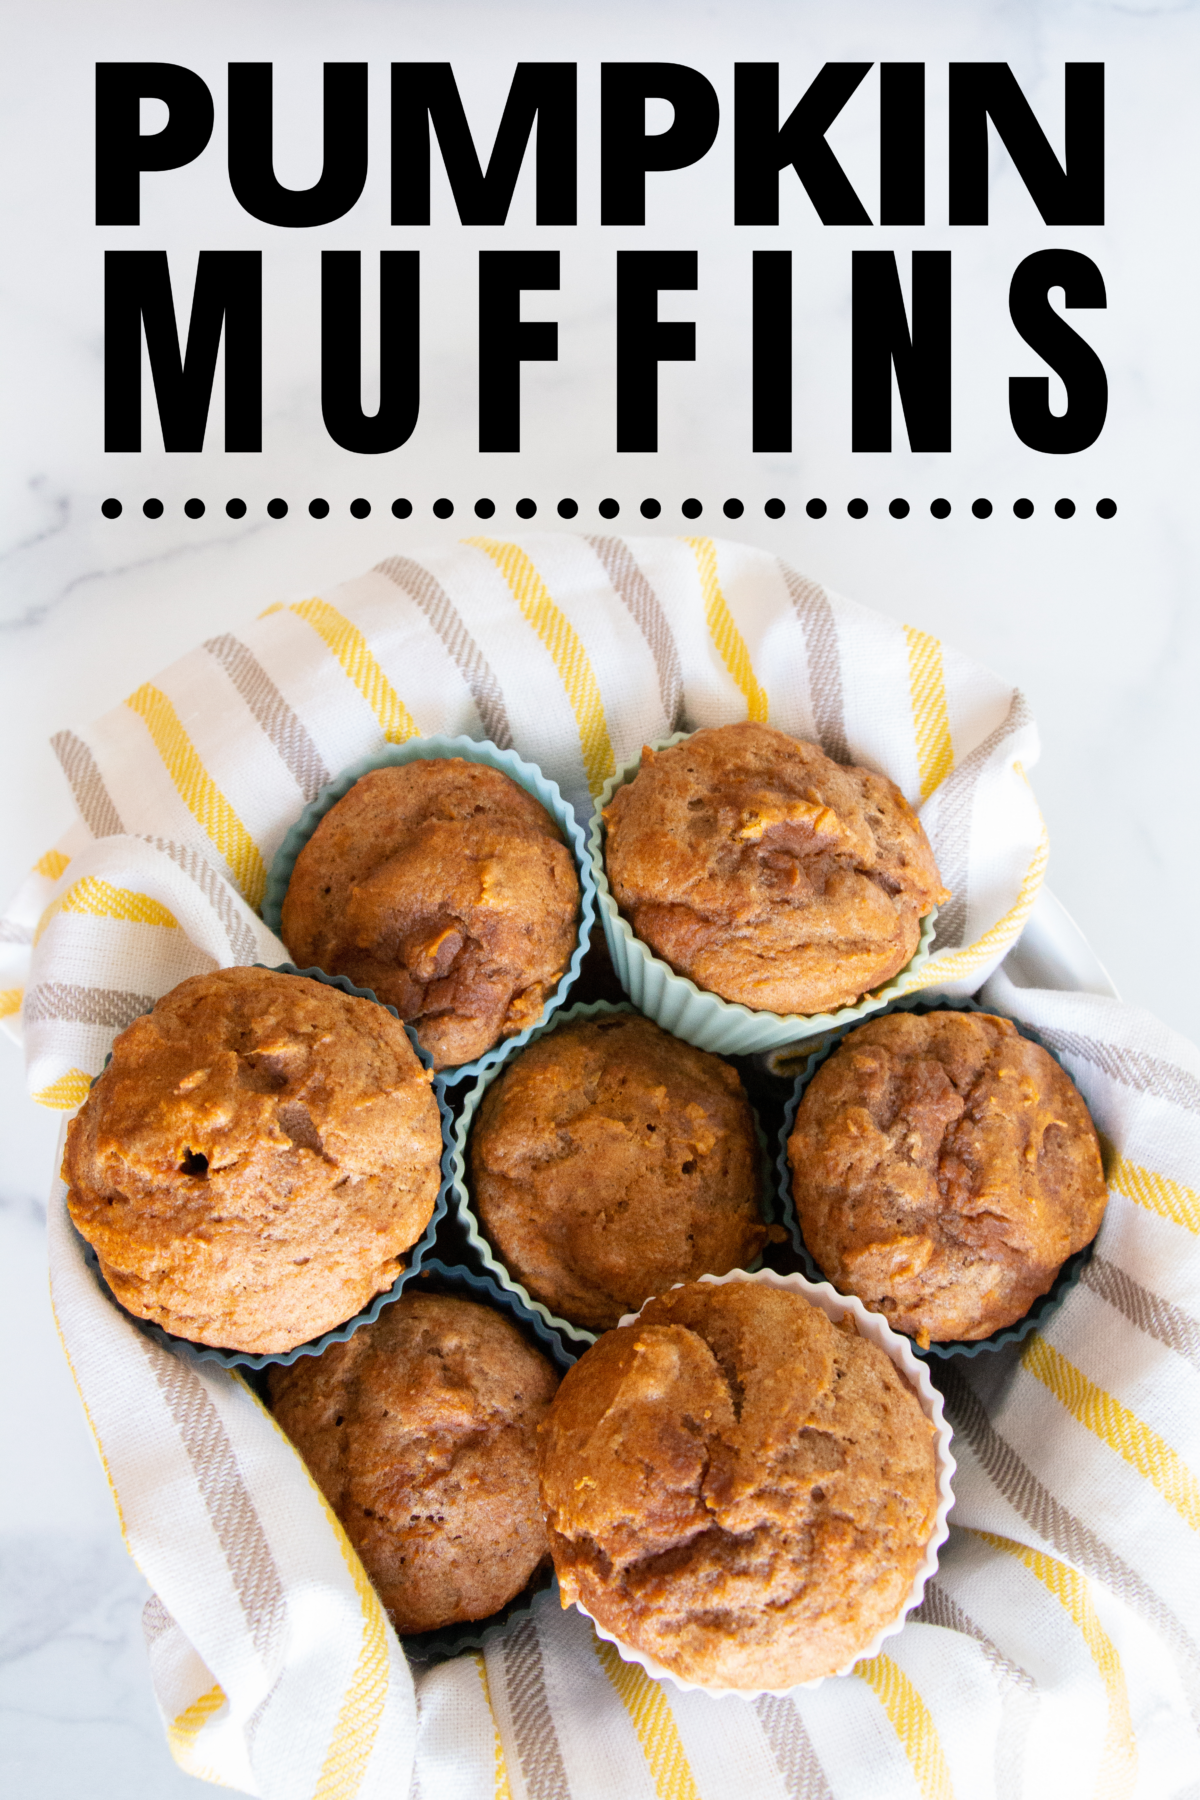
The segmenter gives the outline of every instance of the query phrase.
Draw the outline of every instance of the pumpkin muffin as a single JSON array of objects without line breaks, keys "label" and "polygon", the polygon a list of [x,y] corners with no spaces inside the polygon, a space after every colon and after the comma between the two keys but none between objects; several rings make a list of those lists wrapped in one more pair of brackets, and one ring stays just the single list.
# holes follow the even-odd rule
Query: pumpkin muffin
[{"label": "pumpkin muffin", "polygon": [[564,1604],[576,1599],[607,1631],[683,1679],[716,1688],[782,1689],[838,1671],[860,1653],[903,1607],[934,1527],[937,1507],[933,1433],[915,1394],[884,1351],[828,1317],[796,1292],[757,1282],[701,1283],[679,1288],[649,1303],[635,1323],[602,1336],[566,1375],[539,1435],[539,1476],[550,1541]]},{"label": "pumpkin muffin", "polygon": [[639,773],[616,792],[604,815],[607,832],[605,865],[613,896],[638,937],[676,972],[727,1001],[781,1014],[812,1014],[851,1004],[901,970],[917,950],[922,917],[947,899],[926,834],[900,790],[886,777],[864,768],[838,766],[816,746],[761,724],[748,722],[698,731],[672,749],[643,751]]},{"label": "pumpkin muffin", "polygon": [[282,910],[282,936],[295,963],[338,974],[372,990],[411,1023],[436,1069],[472,1061],[500,1040],[535,1024],[567,967],[576,943],[581,891],[574,861],[553,818],[537,800],[500,771],[459,757],[387,766],[364,775],[325,815],[296,860]]},{"label": "pumpkin muffin", "polygon": [[383,1008],[315,982],[254,967],[234,967],[186,979],[116,1038],[110,1063],[69,1128],[64,1168],[71,1218],[96,1251],[105,1282],[126,1309],[192,1341],[250,1353],[282,1353],[344,1322],[395,1283],[404,1253],[427,1228],[439,1190],[440,1114],[431,1085],[401,1025]]},{"label": "pumpkin muffin", "polygon": [[933,1341],[975,1341],[1018,1321],[1050,1286],[1064,1261],[1091,1241],[1100,1226],[1107,1197],[1096,1131],[1075,1084],[1047,1052],[1018,1033],[1011,1021],[988,1014],[943,1011],[897,1012],[854,1029],[815,1074],[799,1105],[788,1147],[796,1209],[806,1246],[826,1277],[924,1346]]},{"label": "pumpkin muffin", "polygon": [[556,1315],[588,1328],[605,1330],[655,1292],[706,1273],[721,1274],[754,1260],[769,1236],[760,1211],[760,1156],[753,1116],[737,1072],[721,1059],[681,1042],[644,1017],[623,1013],[560,1025],[523,1050],[485,1094],[469,1139],[470,1193],[483,1228],[512,1276]]},{"label": "pumpkin muffin", "polygon": [[535,1434],[557,1387],[558,1373],[512,1323],[483,1304],[409,1289],[346,1342],[269,1373],[275,1416],[300,1453],[350,1538],[398,1631],[408,1634],[491,1616],[522,1591],[549,1552],[537,1492]]}]

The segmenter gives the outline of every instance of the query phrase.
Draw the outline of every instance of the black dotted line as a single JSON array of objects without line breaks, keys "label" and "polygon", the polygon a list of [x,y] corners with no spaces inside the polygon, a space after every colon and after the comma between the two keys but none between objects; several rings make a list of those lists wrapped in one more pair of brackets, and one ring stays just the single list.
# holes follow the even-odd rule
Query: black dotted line
[{"label": "black dotted line", "polygon": [[[823,519],[830,509],[823,498],[809,498],[804,509],[810,520]],[[867,500],[857,496],[847,503],[846,513],[856,521],[868,516],[870,509]],[[722,505],[723,516],[734,521],[742,517],[746,509],[741,499],[729,497]],[[772,521],[783,517],[787,509],[782,499],[772,497],[763,504],[763,514]],[[454,502],[444,497],[433,501],[432,514],[441,521],[451,518],[455,511]],[[640,516],[651,521],[664,511],[658,498],[645,498],[639,505]],[[522,521],[535,517],[539,507],[531,497],[517,500],[514,511]],[[700,499],[687,498],[679,508],[684,519],[695,520],[705,511]],[[606,521],[619,517],[621,504],[611,497],[600,500],[597,510]],[[290,505],[281,498],[273,498],[266,505],[267,516],[278,521],[287,516]],[[165,511],[163,500],[151,497],[142,502],[142,513],[149,519],[159,519]],[[556,512],[564,521],[576,518],[580,505],[571,497],[557,502]],[[939,521],[952,515],[951,501],[936,497],[929,505],[930,514]],[[980,521],[993,515],[993,501],[980,497],[971,504],[971,514]],[[105,498],[100,511],[110,521],[121,517],[124,507],[119,498]],[[328,517],[331,509],[328,500],[316,497],[307,504],[310,516],[318,520]],[[361,497],[350,501],[349,512],[355,519],[366,519],[372,512],[371,502]],[[1020,497],[1011,505],[1014,516],[1023,520],[1034,516],[1034,501]],[[248,511],[246,501],[235,497],[225,503],[225,513],[232,519],[241,520]],[[1118,504],[1110,498],[1102,498],[1095,503],[1095,514],[1105,521],[1115,516]],[[900,521],[912,511],[908,500],[896,497],[888,505],[889,516]],[[474,502],[474,515],[485,521],[496,514],[496,504],[488,497]],[[189,519],[198,520],[206,514],[205,501],[190,497],[182,509]],[[1054,515],[1063,520],[1074,517],[1077,503],[1066,497],[1054,503]],[[407,498],[398,498],[391,503],[391,514],[398,519],[408,519],[415,509]]]}]

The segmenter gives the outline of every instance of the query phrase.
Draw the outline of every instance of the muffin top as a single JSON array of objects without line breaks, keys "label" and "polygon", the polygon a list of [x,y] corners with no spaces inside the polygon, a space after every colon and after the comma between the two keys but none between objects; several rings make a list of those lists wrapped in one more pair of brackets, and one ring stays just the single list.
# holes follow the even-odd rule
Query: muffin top
[{"label": "muffin top", "polygon": [[1021,1318],[1051,1284],[1061,1264],[1096,1235],[1107,1199],[1096,1131],[1074,1083],[1046,1051],[1020,1035],[1010,1021],[984,1014],[934,1011],[921,1015],[901,1011],[857,1027],[815,1074],[799,1105],[788,1149],[796,1208],[807,1247],[826,1277],[921,1343],[981,1339]]},{"label": "muffin top", "polygon": [[116,1039],[110,1063],[69,1128],[64,1168],[71,1219],[97,1252],[105,1281],[127,1309],[193,1341],[255,1353],[284,1352],[353,1317],[376,1294],[394,1284],[405,1252],[429,1224],[439,1188],[440,1114],[430,1083],[401,1025],[384,1008],[309,980],[252,967],[233,967],[184,980]]},{"label": "muffin top", "polygon": [[436,1069],[474,1060],[498,1041],[535,1024],[567,967],[576,942],[580,887],[574,863],[554,820],[535,798],[497,769],[458,758],[413,761],[368,772],[326,814],[296,860],[282,910],[282,936],[296,964],[343,975],[372,990],[411,1023]]},{"label": "muffin top", "polygon": [[692,1283],[652,1301],[635,1324],[602,1336],[566,1376],[539,1436],[539,1473],[551,1547],[564,1598],[577,1599],[605,1629],[686,1680],[728,1688],[782,1688],[839,1670],[900,1612],[936,1521],[934,1439],[918,1399],[885,1353],[790,1290],[756,1282]]},{"label": "muffin top", "polygon": [[346,1342],[269,1372],[275,1417],[296,1446],[345,1529],[398,1631],[417,1632],[491,1616],[521,1591],[548,1553],[537,1490],[535,1434],[558,1384],[558,1373],[511,1322],[486,1306],[451,1296],[413,1292],[411,1287]]},{"label": "muffin top", "polygon": [[760,1212],[760,1158],[752,1112],[737,1073],[719,1058],[685,1044],[638,1014],[624,1013],[562,1025],[525,1048],[486,1092],[469,1140],[471,1198],[490,1240],[514,1277],[557,1315],[590,1328],[607,1329],[651,1294],[705,1272],[721,1274],[755,1259],[768,1237]]},{"label": "muffin top", "polygon": [[614,897],[639,938],[676,971],[710,992],[755,1010],[810,1014],[853,1003],[904,967],[917,949],[921,917],[948,899],[922,826],[898,788],[880,773],[834,763],[816,746],[764,725],[749,722],[698,731],[676,747],[656,752],[644,748],[639,774],[616,792],[604,815],[607,828],[605,864]]}]

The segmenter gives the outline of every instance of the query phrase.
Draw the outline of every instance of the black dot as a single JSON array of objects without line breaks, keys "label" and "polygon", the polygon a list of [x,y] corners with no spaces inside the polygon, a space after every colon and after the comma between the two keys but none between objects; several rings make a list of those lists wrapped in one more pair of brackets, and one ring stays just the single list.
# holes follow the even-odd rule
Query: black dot
[{"label": "black dot", "polygon": [[688,498],[682,503],[681,512],[686,519],[693,520],[700,517],[703,511],[702,503],[697,498]]},{"label": "black dot", "polygon": [[1117,504],[1110,498],[1103,498],[1097,502],[1096,511],[1099,517],[1106,520],[1114,517],[1117,511]]},{"label": "black dot", "polygon": [[1073,517],[1076,509],[1073,501],[1068,498],[1061,498],[1055,504],[1055,513],[1061,519],[1068,519]]},{"label": "black dot", "polygon": [[226,504],[226,513],[232,519],[240,519],[245,516],[247,509],[246,503],[241,498],[232,498]]},{"label": "black dot", "polygon": [[744,506],[740,499],[730,498],[725,501],[722,509],[725,516],[730,519],[736,519],[741,517],[744,511]]},{"label": "black dot", "polygon": [[933,501],[930,506],[931,515],[935,518],[943,519],[951,515],[951,503],[942,497]]},{"label": "black dot", "polygon": [[812,519],[821,519],[826,515],[827,506],[823,499],[813,498],[806,503],[806,514]]},{"label": "black dot", "polygon": [[647,519],[654,519],[660,516],[661,510],[661,504],[656,498],[648,497],[641,502],[640,509],[641,515]]},{"label": "black dot", "polygon": [[475,504],[474,511],[477,517],[485,520],[493,517],[495,513],[495,503],[489,498],[480,498]]},{"label": "black dot", "polygon": [[101,510],[104,517],[108,519],[115,519],[121,516],[123,510],[121,500],[114,498],[108,498],[102,503]]},{"label": "black dot", "polygon": [[860,519],[868,515],[868,504],[863,498],[854,498],[847,504],[847,511],[849,516],[855,519]]},{"label": "black dot", "polygon": [[617,517],[620,510],[619,504],[614,498],[606,498],[599,503],[598,509],[600,516],[606,519],[612,519]]},{"label": "black dot", "polygon": [[910,510],[910,504],[904,498],[896,498],[891,501],[888,509],[891,516],[896,519],[902,519],[908,517]]},{"label": "black dot", "polygon": [[405,498],[399,498],[393,501],[391,510],[394,517],[398,519],[406,519],[410,517],[413,511],[411,501]]},{"label": "black dot", "polygon": [[448,519],[453,515],[454,507],[452,501],[444,497],[434,501],[432,510],[435,516],[440,519]]},{"label": "black dot", "polygon": [[780,498],[771,498],[764,503],[764,514],[771,519],[777,519],[783,517],[786,511],[785,503]]},{"label": "black dot", "polygon": [[516,503],[515,511],[520,519],[531,519],[536,515],[537,509],[536,502],[527,497],[520,500]]},{"label": "black dot", "polygon": [[143,514],[150,519],[157,519],[162,516],[164,509],[163,501],[156,498],[149,498],[143,504]]},{"label": "black dot", "polygon": [[991,516],[993,510],[992,503],[988,499],[981,497],[974,501],[971,508],[973,516],[979,519],[985,519]]},{"label": "black dot", "polygon": [[1027,519],[1033,515],[1035,509],[1032,501],[1027,498],[1018,498],[1013,505],[1013,514],[1020,519]]},{"label": "black dot", "polygon": [[560,500],[557,506],[558,515],[565,519],[573,519],[578,513],[578,504],[573,498],[565,498]]},{"label": "black dot", "polygon": [[286,501],[278,497],[268,501],[267,512],[272,519],[280,520],[288,514],[288,505]]},{"label": "black dot", "polygon": [[311,517],[315,519],[323,519],[328,516],[330,510],[329,503],[323,498],[314,498],[309,504],[308,510]]},{"label": "black dot", "polygon": [[361,496],[350,502],[350,514],[357,519],[363,519],[369,516],[371,511],[371,506],[369,501]]},{"label": "black dot", "polygon": [[190,498],[185,502],[184,509],[185,515],[190,519],[196,520],[204,516],[205,510],[205,504],[200,498]]}]

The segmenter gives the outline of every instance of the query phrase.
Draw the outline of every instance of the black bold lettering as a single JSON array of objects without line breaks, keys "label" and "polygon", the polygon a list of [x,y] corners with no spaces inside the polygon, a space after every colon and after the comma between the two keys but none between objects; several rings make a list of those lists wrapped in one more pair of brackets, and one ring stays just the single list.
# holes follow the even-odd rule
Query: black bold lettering
[{"label": "black bold lettering", "polygon": [[[714,142],[719,124],[719,103],[713,86],[697,70],[677,63],[605,63],[601,71],[601,225],[645,225],[645,178],[647,171],[669,171],[689,166],[702,158]],[[664,98],[675,111],[670,126],[662,133],[646,134],[645,105],[648,98]]]},{"label": "black bold lettering", "polygon": [[910,445],[914,451],[950,451],[951,442],[951,253],[938,250],[912,253],[912,324],[907,320],[894,252],[865,251],[852,253],[852,446],[854,453],[892,450],[892,373],[894,369]]},{"label": "black bold lettering", "polygon": [[536,118],[536,219],[539,226],[576,224],[577,106],[575,63],[518,63],[485,173],[480,164],[450,63],[398,63],[392,65],[392,109],[391,132],[392,182],[391,220],[394,225],[430,224],[430,123],[434,128],[461,223],[465,225],[504,225],[518,177]]},{"label": "black bold lettering", "polygon": [[880,225],[924,225],[925,219],[925,71],[923,63],[881,63],[880,68]]},{"label": "black bold lettering", "polygon": [[343,448],[361,454],[387,453],[406,443],[416,426],[419,408],[419,252],[409,250],[380,252],[380,351],[379,406],[372,416],[362,410],[361,254],[356,251],[326,251],[322,253],[321,398],[323,420],[330,437]]},{"label": "black bold lettering", "polygon": [[1106,294],[1102,273],[1088,257],[1076,251],[1049,249],[1032,254],[1019,265],[1010,284],[1009,308],[1012,321],[1022,338],[1060,376],[1067,388],[1067,410],[1060,416],[1050,412],[1048,377],[1014,377],[1009,381],[1009,409],[1014,430],[1024,444],[1045,454],[1072,454],[1087,448],[1099,437],[1106,418],[1108,390],[1105,370],[1094,350],[1055,312],[1049,301],[1049,289],[1062,288],[1066,308],[1105,308]]},{"label": "black bold lettering", "polygon": [[224,328],[225,451],[261,451],[261,252],[202,251],[199,255],[185,350],[182,357],[166,251],[109,251],[105,258],[105,451],[141,450],[141,337],[143,327],[166,451],[199,451],[203,447],[218,350]]},{"label": "black bold lettering", "polygon": [[269,224],[291,228],[312,228],[340,219],[353,207],[364,189],[368,167],[367,68],[366,63],[325,63],[323,74],[323,164],[320,179],[308,190],[285,189],[275,178],[273,162],[273,65],[269,63],[230,63],[228,74],[228,163],[231,188],[242,207],[254,217]]},{"label": "black bold lettering", "polygon": [[521,294],[524,289],[556,290],[559,286],[559,252],[484,251],[480,253],[479,298],[479,447],[481,451],[518,451],[520,447],[520,364],[525,361],[557,361],[557,323],[550,321],[523,321],[520,316]]},{"label": "black bold lettering", "polygon": [[[166,63],[97,63],[96,68],[96,225],[138,225],[140,221],[140,172],[178,168],[196,159],[206,147],[213,129],[214,109],[211,93],[199,76],[184,66]],[[160,99],[170,110],[165,128],[152,135],[140,134],[140,99]]]},{"label": "black bold lettering", "polygon": [[779,74],[776,62],[735,64],[735,225],[777,225],[779,221],[778,177],[781,170],[791,163],[824,225],[871,224],[869,216],[825,139],[825,134],[871,68],[871,63],[826,63],[783,124],[779,125]]},{"label": "black bold lettering", "polygon": [[619,251],[617,257],[617,451],[657,451],[657,375],[660,361],[695,361],[695,325],[691,322],[661,322],[658,317],[658,293],[665,289],[695,290],[698,284],[698,253],[685,251]]},{"label": "black bold lettering", "polygon": [[1064,94],[1064,168],[1057,159],[1007,63],[950,64],[949,99],[949,222],[953,225],[988,224],[988,121],[989,116],[1046,225],[1101,225],[1104,221],[1104,65],[1100,63],[1066,63]]},{"label": "black bold lettering", "polygon": [[792,257],[791,251],[755,251],[753,255],[752,344],[752,447],[755,452],[789,452],[792,448]]}]

